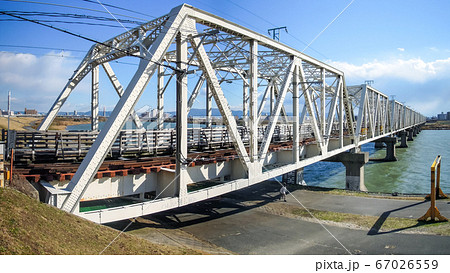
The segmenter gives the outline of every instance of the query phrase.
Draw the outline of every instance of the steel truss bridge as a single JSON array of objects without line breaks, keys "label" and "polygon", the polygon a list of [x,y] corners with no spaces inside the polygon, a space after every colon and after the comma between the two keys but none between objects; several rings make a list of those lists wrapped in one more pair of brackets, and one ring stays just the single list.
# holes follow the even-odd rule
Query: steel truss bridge
[{"label": "steel truss bridge", "polygon": [[[93,46],[67,83],[33,136],[33,144],[18,145],[17,152],[31,150],[34,156],[49,150],[54,155],[64,151],[64,138],[59,138],[47,130],[63,105],[79,83],[90,73],[92,80],[92,132],[88,134],[89,141],[74,133],[66,137],[66,143],[72,143],[72,150],[83,160],[73,173],[44,180],[38,177],[46,195],[46,201],[60,208],[96,222],[103,223],[141,216],[186,205],[230,192],[294,171],[321,160],[341,160],[349,169],[352,162],[360,162],[359,157],[352,159],[351,155],[363,156],[363,163],[356,169],[361,170],[368,156],[358,151],[361,145],[409,130],[413,130],[426,121],[424,116],[368,85],[347,86],[343,72],[272,39],[214,15],[187,5],[181,5],[171,10],[168,14]],[[171,148],[173,156],[158,167],[130,167],[132,171],[109,173],[103,168],[113,153],[137,150],[158,156],[158,150]],[[99,70],[101,66],[120,98],[103,128],[99,131]],[[133,109],[146,88],[154,90],[157,101],[157,129],[146,130]],[[139,64],[129,84],[122,86],[110,63],[121,58],[130,56],[139,58]],[[175,79],[176,107],[176,129],[164,129],[164,96],[171,79]],[[123,196],[133,197],[134,203],[111,208],[82,212],[79,202]],[[206,128],[189,129],[188,114],[203,87],[207,90],[204,103]],[[230,96],[223,88],[230,83],[238,86],[243,116],[240,126],[231,111]],[[212,143],[217,141],[222,146],[225,142],[232,150],[205,161],[205,154],[199,151],[199,146],[206,145],[206,149],[218,149]],[[212,127],[212,100],[220,111],[223,127]],[[129,117],[133,120],[137,129],[130,131],[122,130]],[[46,139],[55,139],[54,145],[38,146]],[[157,87],[148,87],[151,77],[156,77]],[[196,184],[207,185],[194,190],[187,189]],[[358,175],[350,175],[349,180],[359,179]],[[18,132],[16,138],[25,137]]]}]

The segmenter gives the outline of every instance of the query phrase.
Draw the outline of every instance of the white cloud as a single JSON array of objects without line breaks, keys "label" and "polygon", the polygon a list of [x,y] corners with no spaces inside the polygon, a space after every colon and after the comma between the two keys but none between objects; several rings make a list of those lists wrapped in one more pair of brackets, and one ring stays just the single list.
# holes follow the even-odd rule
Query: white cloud
[{"label": "white cloud", "polygon": [[396,49],[402,52],[406,51],[405,50],[404,48],[398,48]]},{"label": "white cloud", "polygon": [[331,65],[343,71],[347,78],[363,82],[363,81],[368,79],[373,80],[380,78],[394,78],[416,83],[422,83],[434,79],[441,79],[449,76],[450,68],[450,58],[428,62],[426,62],[419,58],[405,60],[401,59],[394,59],[383,61],[376,60],[360,65],[356,65],[344,62],[330,62]]},{"label": "white cloud", "polygon": [[56,57],[54,52],[41,57],[30,54],[4,52],[0,52],[0,84],[6,84],[11,85],[20,90],[29,89],[29,91],[52,92],[54,88],[61,89],[73,72],[75,63],[72,61],[68,61],[66,58]]},{"label": "white cloud", "polygon": [[79,60],[70,58],[70,52],[64,52],[64,59],[60,53],[51,52],[43,56],[36,56],[32,54],[6,52],[2,51],[0,54],[0,87],[3,91],[12,90],[14,98],[17,98],[16,107],[20,109],[24,107],[35,108],[40,111],[46,111],[56,98],[72,75],[79,63]]}]

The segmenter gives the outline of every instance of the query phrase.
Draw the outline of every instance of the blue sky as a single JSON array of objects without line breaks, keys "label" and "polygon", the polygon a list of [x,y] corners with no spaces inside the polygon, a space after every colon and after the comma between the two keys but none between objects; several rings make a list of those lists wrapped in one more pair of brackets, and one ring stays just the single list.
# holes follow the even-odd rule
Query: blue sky
[{"label": "blue sky", "polygon": [[[450,18],[447,13],[450,9],[450,1],[415,0],[353,0],[278,1],[260,0],[192,0],[187,3],[264,34],[272,27],[286,26],[289,33],[281,32],[281,41],[301,51],[348,5],[352,3],[304,52],[345,72],[347,86],[360,84],[367,80],[374,80],[373,87],[388,95],[392,96],[428,116],[450,111],[450,37],[448,33]],[[0,16],[0,96],[0,108],[6,108],[6,95],[9,89],[13,92],[13,109],[20,110],[26,107],[46,112],[56,98],[92,43],[54,30],[30,23],[5,21],[6,16]],[[0,11],[32,11],[83,14],[110,17],[100,5],[82,0],[61,1],[49,0],[38,0],[34,2],[54,3],[73,7],[64,7],[45,4],[34,4],[27,1],[0,1]],[[101,2],[140,12],[136,13],[110,8],[111,12],[117,13],[131,17],[117,16],[125,19],[143,21],[166,14],[174,7],[184,2],[170,0],[146,1],[130,0],[126,1],[100,0]],[[90,26],[52,22],[51,24],[100,41],[104,41],[123,32],[121,27]],[[74,92],[63,109],[65,111],[89,111],[90,80],[87,76]],[[104,94],[100,94],[100,105],[111,111],[118,98],[108,82]],[[120,69],[124,71],[135,69],[136,60],[126,59]],[[155,100],[151,97],[143,97],[138,105],[155,107]],[[175,107],[172,99],[168,99],[166,109],[172,111]],[[68,20],[63,18],[29,17],[38,19],[59,20]],[[120,79],[124,86],[131,74]],[[74,7],[98,10],[104,13],[78,9]],[[117,22],[103,22],[112,25],[119,26]],[[103,74],[100,81],[106,80]]]}]

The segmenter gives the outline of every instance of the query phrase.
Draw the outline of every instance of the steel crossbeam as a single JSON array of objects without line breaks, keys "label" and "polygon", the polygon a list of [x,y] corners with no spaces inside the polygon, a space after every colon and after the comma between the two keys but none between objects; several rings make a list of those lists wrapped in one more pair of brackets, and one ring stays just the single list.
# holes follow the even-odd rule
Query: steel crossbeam
[{"label": "steel crossbeam", "polygon": [[[170,194],[161,192],[162,196],[173,198],[166,202],[158,200],[163,208],[176,207],[205,198],[247,186],[302,167],[352,149],[358,149],[360,145],[420,124],[426,121],[421,114],[394,100],[368,85],[347,86],[344,75],[340,70],[258,33],[188,5],[183,5],[175,8],[168,14],[92,47],[68,82],[39,127],[40,132],[47,130],[60,109],[77,85],[88,73],[92,72],[93,86],[92,113],[97,112],[99,87],[98,78],[98,65],[102,66],[120,98],[112,113],[72,179],[65,188],[67,196],[62,206],[64,210],[74,212],[101,164],[118,137],[124,124],[130,115],[138,126],[140,122],[133,109],[153,75],[157,74],[156,88],[158,132],[164,132],[164,93],[170,91],[170,80],[176,78],[177,122],[175,133],[169,132],[170,137],[163,141],[174,148],[177,166],[174,172],[151,176],[146,183],[159,183],[155,177],[164,180],[156,188],[170,188],[170,181],[175,181],[175,190]],[[188,131],[188,115],[199,95],[202,86],[206,86],[206,129],[197,130],[199,141],[208,138],[200,135],[216,130],[211,122],[212,98],[220,112],[221,118],[226,127],[222,127],[224,141],[231,142],[238,155],[237,163],[229,163],[215,167],[199,177],[216,179],[219,175],[213,172],[223,172],[220,180],[230,179],[230,188],[218,187],[213,194],[198,193],[192,194],[187,191],[187,186],[202,170],[187,164],[187,146],[194,141],[186,138],[195,135],[194,130]],[[140,64],[128,86],[124,90],[108,62],[127,56],[140,58]],[[268,147],[276,141],[275,136],[280,139],[287,135],[292,144],[290,151],[275,152]],[[231,109],[242,108],[242,120],[236,119]],[[127,216],[159,210],[141,208],[140,212],[133,212]],[[93,115],[93,129],[98,128],[97,118]],[[233,90],[237,90],[243,97],[234,98]],[[310,146],[301,143],[303,139],[309,139]],[[146,130],[146,146],[150,147],[149,138]],[[155,150],[159,141],[155,135]],[[243,124],[245,128],[238,127],[238,123]],[[189,89],[193,90],[188,100]],[[283,123],[278,117],[283,114]]]}]

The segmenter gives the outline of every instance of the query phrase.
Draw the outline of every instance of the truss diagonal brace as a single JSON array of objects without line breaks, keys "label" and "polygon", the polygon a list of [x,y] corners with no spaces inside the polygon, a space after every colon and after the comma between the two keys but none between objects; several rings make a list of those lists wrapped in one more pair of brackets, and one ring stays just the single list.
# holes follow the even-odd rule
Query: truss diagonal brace
[{"label": "truss diagonal brace", "polygon": [[259,157],[260,161],[264,161],[267,152],[277,123],[283,104],[287,91],[291,83],[293,74],[294,73],[294,69],[297,63],[297,59],[295,57],[292,61],[285,74],[284,81],[283,80],[281,91],[277,99],[276,103],[275,108],[272,112],[270,118],[271,118],[266,130],[263,141],[260,148]]},{"label": "truss diagonal brace", "polygon": [[37,130],[42,131],[48,130],[48,129],[58,113],[65,102],[73,90],[77,85],[86,75],[91,69],[91,65],[88,62],[88,56],[86,56],[82,63],[81,63],[60,94],[39,126]]},{"label": "truss diagonal brace", "polygon": [[319,147],[322,154],[326,153],[325,144],[323,140],[323,136],[318,126],[318,121],[316,116],[314,112],[313,103],[313,99],[310,90],[310,86],[305,85],[306,79],[302,64],[300,62],[299,67],[299,72],[301,79],[301,83],[305,100],[306,111],[307,110],[311,117],[314,133],[318,147]]},{"label": "truss diagonal brace", "polygon": [[190,36],[189,40],[193,48],[197,48],[196,53],[197,58],[199,62],[200,67],[203,71],[203,74],[206,78],[211,91],[222,116],[237,152],[245,170],[248,171],[249,157],[239,133],[237,129],[236,121],[235,121],[226,99],[224,95],[219,82],[217,78],[214,70],[204,48],[200,43],[200,39]]},{"label": "truss diagonal brace", "polygon": [[99,168],[118,135],[131,112],[148,83],[151,77],[157,69],[159,63],[175,38],[186,16],[185,7],[184,5],[172,10],[169,19],[164,27],[163,32],[154,42],[148,54],[152,57],[148,60],[141,59],[139,66],[137,70],[115,108],[84,159],[66,189],[72,192],[62,204],[62,209],[69,212],[74,212],[80,199]]},{"label": "truss diagonal brace", "polygon": [[202,74],[199,79],[196,85],[189,98],[188,103],[187,110],[189,113],[196,99],[205,80],[205,78]]},{"label": "truss diagonal brace", "polygon": [[[118,81],[117,77],[111,67],[109,63],[103,63],[102,66],[107,75],[109,79],[113,85],[119,97],[122,97],[123,93],[123,88],[119,81]],[[133,109],[131,113],[131,116],[135,124],[138,129],[142,129],[143,125],[139,118],[134,109]]]}]

